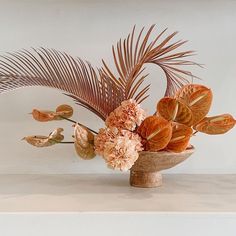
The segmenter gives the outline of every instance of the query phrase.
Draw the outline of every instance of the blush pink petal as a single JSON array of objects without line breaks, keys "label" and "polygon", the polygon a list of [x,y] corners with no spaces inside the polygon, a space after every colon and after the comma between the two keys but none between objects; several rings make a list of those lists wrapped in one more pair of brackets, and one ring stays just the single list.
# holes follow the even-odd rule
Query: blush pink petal
[{"label": "blush pink petal", "polygon": [[139,156],[138,152],[143,150],[141,142],[141,139],[139,135],[127,130],[122,130],[106,128],[105,129],[101,129],[95,139],[95,150],[97,154],[102,155],[107,164],[109,168],[116,169],[123,171],[130,169]]},{"label": "blush pink petal", "polygon": [[106,123],[107,127],[115,127],[119,129],[126,129],[131,131],[135,130],[136,127],[140,125],[142,121],[146,118],[146,113],[135,100],[131,99],[125,101],[123,101],[120,106],[116,108],[113,112],[112,111],[108,117],[107,116]]}]

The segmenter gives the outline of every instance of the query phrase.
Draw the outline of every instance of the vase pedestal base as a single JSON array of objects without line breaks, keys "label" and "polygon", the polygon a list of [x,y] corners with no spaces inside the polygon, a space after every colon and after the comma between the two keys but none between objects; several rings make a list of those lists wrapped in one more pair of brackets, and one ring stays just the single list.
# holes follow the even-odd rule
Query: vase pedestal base
[{"label": "vase pedestal base", "polygon": [[157,187],[162,185],[162,175],[159,171],[155,172],[151,172],[137,171],[131,170],[130,173],[130,185],[135,187],[148,188]]}]

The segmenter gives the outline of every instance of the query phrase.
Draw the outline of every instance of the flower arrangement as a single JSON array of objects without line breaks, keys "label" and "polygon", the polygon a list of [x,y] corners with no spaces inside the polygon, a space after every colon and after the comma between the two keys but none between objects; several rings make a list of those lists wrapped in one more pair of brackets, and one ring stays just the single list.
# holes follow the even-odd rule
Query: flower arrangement
[{"label": "flower arrangement", "polygon": [[[0,93],[28,86],[44,86],[59,89],[75,100],[76,104],[80,105],[90,110],[105,122],[104,126],[97,132],[82,124],[71,119],[74,109],[68,105],[59,105],[55,111],[33,110],[32,115],[35,120],[42,122],[65,120],[73,123],[74,128],[73,141],[69,142],[64,142],[63,129],[59,127],[47,136],[36,135],[23,138],[29,143],[37,147],[46,147],[60,143],[70,143],[74,144],[76,152],[80,157],[87,160],[94,158],[96,154],[102,156],[109,168],[116,169],[123,171],[131,169],[138,159],[141,152],[164,152],[181,153],[188,149],[191,149],[190,138],[200,132],[213,135],[225,133],[234,127],[236,120],[229,114],[225,114],[211,117],[207,117],[212,101],[212,90],[202,85],[190,83],[189,81],[197,77],[183,67],[189,66],[202,66],[185,58],[193,56],[193,51],[177,51],[186,41],[171,42],[177,32],[169,35],[162,40],[166,30],[157,35],[154,39],[150,39],[154,28],[153,24],[144,35],[144,28],[136,35],[135,26],[129,35],[124,40],[120,40],[112,49],[116,73],[112,71],[103,59],[101,68],[95,69],[90,63],[53,49],[38,48],[32,51],[24,50],[1,56],[0,65]],[[157,104],[155,113],[150,117],[140,105],[148,96],[150,84],[144,87],[143,82],[147,80],[148,75],[145,68],[145,64],[153,64],[159,66],[164,72],[167,82],[167,86],[164,96]]]},{"label": "flower arrangement", "polygon": [[[212,91],[203,85],[193,84],[184,85],[173,97],[164,97],[158,102],[155,114],[147,117],[146,113],[136,101],[131,99],[122,102],[121,105],[108,115],[105,121],[106,127],[100,129],[98,133],[78,123],[74,121],[74,144],[77,154],[84,159],[91,159],[98,155],[102,156],[109,168],[121,170],[122,171],[130,169],[138,158],[140,151],[145,151],[158,152],[164,150],[177,153],[182,152],[191,147],[190,138],[198,132],[213,135],[226,133],[233,128],[236,122],[234,118],[229,114],[224,114],[211,117],[206,117],[210,109],[212,101]],[[69,120],[73,113],[73,109],[67,105],[61,105],[54,111],[42,111],[34,109],[32,113],[34,119],[42,122],[63,119]],[[23,138],[29,143],[37,147],[46,147],[54,144],[61,143],[64,137],[61,133],[64,129],[58,128],[48,136],[30,136]]]}]

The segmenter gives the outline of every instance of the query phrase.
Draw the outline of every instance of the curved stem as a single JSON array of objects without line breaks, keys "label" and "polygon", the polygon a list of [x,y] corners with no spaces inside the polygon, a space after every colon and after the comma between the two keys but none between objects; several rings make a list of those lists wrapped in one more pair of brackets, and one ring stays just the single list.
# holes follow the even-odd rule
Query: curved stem
[{"label": "curved stem", "polygon": [[84,127],[90,131],[96,134],[98,134],[98,132],[97,132],[82,124],[73,120],[60,115],[61,118],[66,120],[75,124],[78,124]]},{"label": "curved stem", "polygon": [[59,116],[59,117],[66,120],[75,124],[77,123],[79,123],[73,120],[60,115]]}]

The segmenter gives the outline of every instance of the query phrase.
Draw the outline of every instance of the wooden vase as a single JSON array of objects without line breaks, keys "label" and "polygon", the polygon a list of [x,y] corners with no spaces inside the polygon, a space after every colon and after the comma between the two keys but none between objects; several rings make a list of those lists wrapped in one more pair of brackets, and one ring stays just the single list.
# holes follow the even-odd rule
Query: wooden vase
[{"label": "wooden vase", "polygon": [[167,152],[168,151],[154,152],[144,151],[139,153],[139,157],[138,159],[132,167],[130,171],[130,185],[136,187],[141,187],[146,188],[157,187],[162,185],[162,174],[159,172],[162,170],[171,168],[182,162],[188,158],[194,151],[194,148],[190,148],[192,149],[188,149],[183,152],[179,153]]}]

